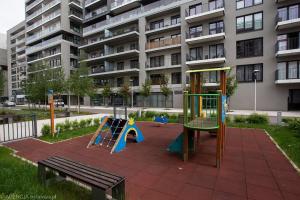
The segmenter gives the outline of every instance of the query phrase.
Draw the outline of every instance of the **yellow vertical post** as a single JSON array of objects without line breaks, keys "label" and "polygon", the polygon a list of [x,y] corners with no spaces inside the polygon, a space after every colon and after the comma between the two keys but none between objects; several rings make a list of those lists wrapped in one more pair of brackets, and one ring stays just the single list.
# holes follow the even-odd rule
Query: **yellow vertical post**
[{"label": "yellow vertical post", "polygon": [[51,132],[52,136],[54,137],[55,132],[54,125],[54,101],[53,94],[53,90],[49,90],[48,93],[48,101],[50,108],[50,116]]}]

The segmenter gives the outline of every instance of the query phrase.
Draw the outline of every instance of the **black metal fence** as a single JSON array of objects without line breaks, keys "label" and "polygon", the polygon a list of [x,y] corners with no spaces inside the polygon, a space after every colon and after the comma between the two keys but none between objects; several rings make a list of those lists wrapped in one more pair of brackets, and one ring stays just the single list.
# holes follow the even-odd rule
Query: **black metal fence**
[{"label": "black metal fence", "polygon": [[35,114],[31,114],[33,115],[0,115],[0,143],[7,142],[20,139],[31,137],[37,137],[37,119]]}]

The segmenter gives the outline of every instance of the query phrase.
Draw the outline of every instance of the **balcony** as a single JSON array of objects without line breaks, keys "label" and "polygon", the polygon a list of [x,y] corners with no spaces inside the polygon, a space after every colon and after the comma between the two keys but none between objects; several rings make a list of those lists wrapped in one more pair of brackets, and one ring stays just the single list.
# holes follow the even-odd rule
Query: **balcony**
[{"label": "balcony", "polygon": [[298,69],[290,70],[289,70],[288,74],[286,70],[276,70],[275,73],[275,84],[292,84],[296,83],[299,84],[300,82],[300,68],[298,65]]},{"label": "balcony", "polygon": [[213,57],[211,55],[210,57],[206,56],[203,60],[203,56],[198,55],[198,56],[187,55],[187,59],[186,64],[190,67],[196,66],[209,65],[218,64],[222,64],[226,62],[225,54],[221,54]]},{"label": "balcony", "polygon": [[166,31],[170,31],[178,29],[180,29],[181,25],[181,23],[176,23],[178,24],[165,24],[161,27],[155,29],[150,27],[151,26],[147,26],[146,29],[146,33],[144,34],[149,35],[158,34],[163,32]]},{"label": "balcony", "polygon": [[146,51],[144,52],[151,52],[164,50],[169,49],[177,48],[181,46],[181,36],[179,36],[172,38],[168,38],[157,41],[151,42],[147,42],[146,47]]},{"label": "balcony", "polygon": [[57,36],[48,40],[44,41],[33,46],[27,47],[26,49],[26,53],[27,55],[44,49],[49,47],[54,46],[61,43],[62,39],[63,41],[62,35],[58,35],[60,36]]},{"label": "balcony", "polygon": [[137,47],[133,48],[129,48],[120,50],[119,51],[115,49],[108,49],[108,51],[106,52],[100,51],[92,53],[87,57],[89,58],[84,61],[88,62],[96,62],[103,60],[110,60],[114,61],[116,59],[123,59],[132,57],[136,57],[139,55],[139,51]]},{"label": "balcony", "polygon": [[40,20],[29,26],[27,26],[26,32],[30,32],[35,29],[53,20],[54,19],[55,19],[61,16],[61,11],[59,10],[57,11],[56,11],[47,16]]},{"label": "balcony", "polygon": [[116,14],[117,14],[127,11],[139,6],[140,4],[140,0],[113,0],[111,4],[111,11]]},{"label": "balcony", "polygon": [[100,46],[104,44],[105,43],[110,43],[114,42],[116,43],[125,39],[129,40],[135,38],[137,38],[139,35],[138,28],[136,27],[132,27],[128,28],[120,29],[119,30],[114,32],[110,32],[108,35],[104,36],[103,35],[96,38],[94,38],[86,40],[84,45],[79,48],[92,48],[96,46]]},{"label": "balcony", "polygon": [[26,18],[26,22],[28,22],[40,15],[50,9],[61,3],[61,0],[54,0],[49,3],[45,5],[43,3],[43,7],[40,9],[36,11],[30,15],[29,14]]},{"label": "balcony", "polygon": [[286,29],[295,28],[300,26],[300,14],[298,14],[298,17],[290,18],[292,17],[288,18],[287,16],[283,17],[280,17],[277,13],[276,19],[275,17],[276,26],[276,30],[282,30]]},{"label": "balcony", "polygon": [[69,14],[69,18],[79,22],[82,22],[83,18],[83,14],[75,10],[71,9],[70,8]]},{"label": "balcony", "polygon": [[225,14],[224,2],[222,0],[215,5],[213,6],[210,4],[202,4],[200,10],[195,9],[195,10],[192,11],[188,9],[187,11],[186,9],[186,18],[185,18],[188,23],[200,22],[206,20],[213,19],[215,18],[224,16]]},{"label": "balcony", "polygon": [[34,63],[47,59],[59,56],[61,56],[61,51],[58,51],[53,54],[45,53],[40,57],[36,57],[30,58],[27,59],[27,63],[30,64]]},{"label": "balcony", "polygon": [[54,26],[52,26],[48,28],[43,31],[41,31],[35,34],[28,37],[27,38],[26,42],[27,44],[38,40],[51,34],[56,32],[60,30],[61,27],[59,23],[58,25]]},{"label": "balcony", "polygon": [[292,38],[287,38],[284,42],[280,41],[277,42],[275,47],[276,51],[276,57],[282,57],[295,56],[300,55],[300,37],[296,37]]},{"label": "balcony", "polygon": [[222,31],[224,30],[219,30],[221,31],[218,31],[214,34],[206,35],[202,35],[202,32],[188,33],[186,33],[186,43],[190,45],[196,44],[200,44],[205,43],[218,41],[226,39],[225,38],[225,32]]},{"label": "balcony", "polygon": [[77,0],[69,0],[69,5],[75,8],[77,8],[82,9],[83,5],[83,3],[81,1]]},{"label": "balcony", "polygon": [[27,6],[26,7],[26,12],[30,10],[38,5],[44,1],[42,0],[38,0],[36,1],[35,1]]},{"label": "balcony", "polygon": [[108,7],[107,6],[103,6],[105,7],[102,7],[86,14],[84,18],[85,21],[91,20],[97,18],[99,16],[100,16],[108,11]]},{"label": "balcony", "polygon": [[87,8],[93,7],[97,4],[101,2],[102,3],[105,1],[101,0],[85,0],[85,2],[84,7]]},{"label": "balcony", "polygon": [[154,71],[161,70],[172,69],[181,68],[181,64],[177,64],[166,66],[168,65],[158,66],[152,66],[146,63],[146,67],[145,71]]},{"label": "balcony", "polygon": [[91,70],[90,77],[99,76],[115,75],[119,75],[122,74],[122,75],[126,74],[131,75],[131,73],[137,73],[139,72],[139,68],[137,67],[133,67],[122,69],[116,69],[118,68],[114,65],[108,65],[108,67],[102,67],[92,68]]}]

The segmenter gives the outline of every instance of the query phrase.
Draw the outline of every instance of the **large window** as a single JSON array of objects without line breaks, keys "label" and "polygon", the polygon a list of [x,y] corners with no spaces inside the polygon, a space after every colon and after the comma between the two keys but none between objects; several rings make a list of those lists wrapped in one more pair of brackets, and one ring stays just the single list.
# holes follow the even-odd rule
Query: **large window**
[{"label": "large window", "polygon": [[151,84],[154,85],[160,85],[163,78],[164,77],[160,74],[151,74],[150,76]]},{"label": "large window", "polygon": [[294,19],[300,18],[300,4],[295,4],[297,5],[292,5],[285,7],[278,8],[277,12],[278,14],[278,21],[284,21]]},{"label": "large window", "polygon": [[244,32],[256,30],[261,30],[263,27],[263,13],[261,12],[259,13],[257,13],[244,16],[238,17],[236,19],[236,31],[239,32]]},{"label": "large window", "polygon": [[196,15],[201,13],[202,9],[202,4],[201,3],[199,4],[193,5],[189,7],[189,16],[191,16]]},{"label": "large window", "polygon": [[194,26],[189,28],[189,33],[188,38],[193,38],[202,36],[202,30],[203,32],[202,25],[198,25],[200,26]]},{"label": "large window", "polygon": [[296,79],[299,79],[300,77],[300,61],[291,61],[289,62],[281,62],[277,64],[277,73],[276,80]]},{"label": "large window", "polygon": [[171,83],[174,84],[181,84],[181,72],[174,72],[176,73],[172,73],[172,79]]},{"label": "large window", "polygon": [[300,32],[295,32],[297,33],[293,33],[278,35],[277,38],[277,45],[276,50],[278,51],[294,49],[299,49],[300,47]]},{"label": "large window", "polygon": [[249,7],[256,5],[262,4],[263,2],[263,0],[236,0],[236,5],[237,9],[239,9]]},{"label": "large window", "polygon": [[153,30],[158,29],[164,27],[164,21],[162,18],[161,20],[155,21],[150,23],[150,30]]},{"label": "large window", "polygon": [[224,22],[222,21],[218,21],[220,22],[214,22],[209,24],[209,33],[210,35],[224,32]]},{"label": "large window", "polygon": [[172,16],[171,19],[171,25],[175,25],[180,23],[181,21],[180,15],[175,15],[177,16]]},{"label": "large window", "polygon": [[224,57],[224,44],[218,44],[216,45],[210,45],[209,48],[209,58],[219,58]]},{"label": "large window", "polygon": [[181,53],[174,53],[176,54],[171,54],[171,65],[180,65],[181,63]]},{"label": "large window", "polygon": [[255,75],[254,70],[258,70],[258,72],[256,72],[256,80],[259,81],[263,81],[263,64],[252,64],[250,65],[241,65],[237,66],[236,71],[236,77],[238,82],[253,82],[255,79]]},{"label": "large window", "polygon": [[219,8],[223,8],[224,6],[224,0],[213,0],[209,1],[209,11],[215,10]]},{"label": "large window", "polygon": [[237,41],[237,58],[243,58],[252,57],[263,56],[263,38],[255,38],[257,39],[253,39],[247,40]]},{"label": "large window", "polygon": [[130,67],[131,69],[138,68],[139,68],[139,61],[137,60],[130,60]]},{"label": "large window", "polygon": [[188,60],[192,61],[195,60],[202,60],[203,58],[203,48],[201,47],[197,47],[195,48],[191,48],[190,51],[190,57],[189,55]]},{"label": "large window", "polygon": [[151,69],[153,67],[159,67],[164,66],[164,57],[163,55],[161,56],[150,57],[150,65]]}]

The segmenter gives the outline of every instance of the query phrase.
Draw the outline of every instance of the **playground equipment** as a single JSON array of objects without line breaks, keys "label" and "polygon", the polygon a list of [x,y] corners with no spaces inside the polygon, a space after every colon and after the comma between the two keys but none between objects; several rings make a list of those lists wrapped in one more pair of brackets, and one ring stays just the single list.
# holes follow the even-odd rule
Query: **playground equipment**
[{"label": "playground equipment", "polygon": [[[184,132],[182,133],[169,145],[168,149],[169,151],[181,154],[184,161],[188,160],[190,152],[195,152],[199,142],[200,135],[200,131],[210,131],[216,132],[217,141],[216,150],[216,166],[220,167],[221,158],[222,158],[224,149],[225,129],[225,120],[226,92],[226,71],[231,69],[229,67],[225,67],[221,68],[213,68],[209,69],[193,70],[187,71],[187,73],[190,73],[190,93],[186,91],[184,93]],[[220,90],[217,90],[212,93],[202,93],[202,78],[203,72],[220,72]]]},{"label": "playground equipment", "polygon": [[167,117],[163,116],[155,116],[154,118],[154,122],[160,123],[163,124],[167,124],[169,120],[168,119]]},{"label": "playground equipment", "polygon": [[88,148],[94,145],[107,146],[105,147],[112,148],[110,153],[115,153],[119,152],[125,148],[127,140],[127,136],[130,135],[134,136],[135,141],[138,143],[144,141],[144,138],[141,131],[137,127],[135,122],[134,119],[130,118],[129,120],[125,119],[120,119],[108,117],[105,117],[101,119],[101,123],[99,127],[91,139],[87,147]]}]

